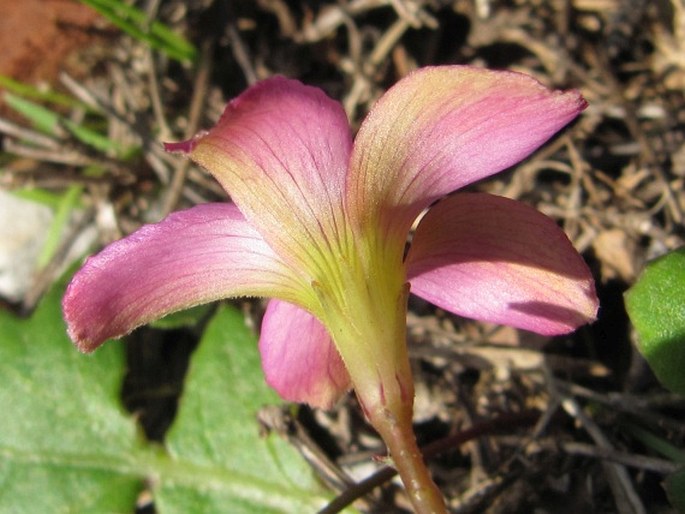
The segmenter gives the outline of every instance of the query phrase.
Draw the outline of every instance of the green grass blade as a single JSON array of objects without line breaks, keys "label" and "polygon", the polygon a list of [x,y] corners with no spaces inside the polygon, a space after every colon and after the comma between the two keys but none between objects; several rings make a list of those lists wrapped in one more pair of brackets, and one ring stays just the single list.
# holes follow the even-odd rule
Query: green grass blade
[{"label": "green grass blade", "polygon": [[675,446],[670,442],[635,424],[631,423],[625,423],[624,428],[647,447],[669,459],[678,463],[685,464],[685,451]]},{"label": "green grass blade", "polygon": [[42,189],[25,189],[11,190],[11,195],[43,205],[55,210],[58,209],[62,196],[53,192]]},{"label": "green grass blade", "polygon": [[97,131],[67,119],[51,110],[43,106],[10,93],[6,92],[4,96],[5,101],[9,107],[29,120],[32,126],[37,130],[50,135],[60,135],[59,129],[63,127],[79,141],[88,146],[103,153],[114,153],[118,156],[124,158],[135,154],[135,148],[126,148]]},{"label": "green grass blade", "polygon": [[63,120],[63,124],[74,137],[83,143],[93,148],[102,152],[114,152],[118,155],[124,151],[120,144],[118,144],[102,134],[98,132],[68,120]]},{"label": "green grass blade", "polygon": [[39,268],[45,267],[50,261],[55,254],[61,241],[64,228],[69,221],[69,217],[74,208],[78,206],[83,187],[73,183],[63,194],[57,207],[56,212],[41,252],[38,258],[37,264]]},{"label": "green grass blade", "polygon": [[16,112],[29,120],[33,128],[44,133],[52,135],[57,135],[60,120],[60,116],[56,113],[38,104],[20,97],[7,91],[4,96],[4,100],[7,105]]},{"label": "green grass blade", "polygon": [[74,108],[80,108],[92,112],[96,112],[93,108],[85,104],[74,98],[52,91],[44,91],[34,86],[17,81],[5,75],[0,74],[0,88],[8,92],[22,97],[65,107]]},{"label": "green grass blade", "polygon": [[94,9],[116,26],[133,37],[165,53],[176,60],[185,61],[195,61],[197,54],[197,50],[191,43],[164,24],[158,21],[150,21],[143,11],[117,0],[79,0]]}]

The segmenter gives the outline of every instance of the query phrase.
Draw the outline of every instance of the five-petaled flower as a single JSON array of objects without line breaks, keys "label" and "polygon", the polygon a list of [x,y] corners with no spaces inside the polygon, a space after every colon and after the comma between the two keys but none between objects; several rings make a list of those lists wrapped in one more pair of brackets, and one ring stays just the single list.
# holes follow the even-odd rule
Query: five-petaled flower
[{"label": "five-petaled flower", "polygon": [[[409,291],[452,313],[551,335],[565,333],[595,318],[598,304],[590,272],[557,224],[537,211],[514,200],[479,193],[450,193],[521,161],[580,113],[587,104],[577,91],[552,92],[527,75],[457,66],[423,68],[402,79],[381,98],[364,121],[354,141],[343,108],[320,90],[283,77],[264,80],[230,102],[215,128],[189,141],[165,145],[171,151],[186,153],[219,181],[234,202],[201,205],[173,214],[158,224],[148,225],[91,257],[73,279],[62,302],[70,336],[82,351],[91,351],[103,342],[171,312],[216,299],[240,296],[271,297],[262,325],[259,345],[267,381],[286,399],[327,408],[352,386],[372,424],[378,429],[396,458],[410,429],[413,389],[405,341],[407,299]],[[415,478],[399,464],[405,483]],[[427,208],[411,238],[410,228]]]}]

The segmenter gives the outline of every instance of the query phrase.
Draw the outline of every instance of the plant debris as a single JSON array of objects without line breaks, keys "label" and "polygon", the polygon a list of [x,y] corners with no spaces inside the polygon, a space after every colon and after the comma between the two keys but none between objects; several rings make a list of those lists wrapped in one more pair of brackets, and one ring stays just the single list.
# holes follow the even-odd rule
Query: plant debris
[{"label": "plant debris", "polygon": [[[601,300],[600,320],[567,337],[549,338],[461,319],[414,299],[410,305],[409,332],[417,390],[416,409],[417,435],[453,513],[558,512],[671,512],[661,481],[679,465],[639,434],[645,431],[675,447],[683,447],[685,399],[662,390],[634,348],[622,296],[647,261],[683,245],[685,198],[685,3],[681,0],[540,1],[536,0],[261,0],[249,2],[167,0],[135,3],[151,20],[159,20],[184,36],[199,49],[195,62],[179,62],[116,30],[96,16],[82,18],[84,26],[64,19],[55,26],[64,33],[107,34],[107,43],[80,48],[77,54],[54,52],[46,32],[32,35],[35,66],[57,53],[64,57],[54,87],[75,102],[54,107],[62,117],[48,134],[13,114],[0,119],[3,189],[41,188],[59,194],[73,184],[83,187],[81,206],[64,229],[61,248],[37,277],[29,295],[12,305],[29,311],[65,267],[70,246],[84,230],[95,230],[100,246],[180,208],[226,197],[220,187],[201,169],[162,150],[160,141],[185,139],[215,122],[227,101],[253,82],[279,73],[320,87],[342,102],[354,127],[386,88],[417,67],[453,63],[523,71],[555,89],[579,88],[590,106],[573,126],[514,169],[472,188],[525,201],[557,220],[593,268]],[[400,487],[384,467],[382,442],[365,423],[353,395],[332,411],[266,409],[260,425],[288,438],[341,498],[326,513],[349,501],[367,512],[402,512],[409,507]],[[186,362],[197,335],[187,329],[155,337],[146,327],[130,338],[154,340],[143,345],[128,344],[131,370],[123,396],[129,408],[137,412],[149,436],[160,439],[173,416]],[[19,67],[3,68],[15,80],[34,81],[40,74],[25,57]],[[112,144],[98,147],[72,126],[93,127]],[[250,322],[258,326],[262,303],[240,302]],[[73,2],[50,0],[45,5],[75,7]],[[25,4],[4,2],[3,12]]]}]

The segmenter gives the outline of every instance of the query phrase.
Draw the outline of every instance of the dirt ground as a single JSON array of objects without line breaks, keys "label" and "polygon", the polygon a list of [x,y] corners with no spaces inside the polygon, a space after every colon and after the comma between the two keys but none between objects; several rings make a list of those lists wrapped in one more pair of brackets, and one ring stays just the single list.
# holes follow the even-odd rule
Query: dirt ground
[{"label": "dirt ground", "polygon": [[[185,137],[213,124],[227,100],[261,78],[280,73],[320,87],[341,101],[355,127],[385,89],[412,70],[425,65],[457,63],[524,71],[553,88],[579,88],[590,106],[574,125],[519,166],[473,188],[530,203],[559,222],[594,271],[601,302],[600,320],[568,337],[549,338],[461,319],[414,299],[410,305],[409,334],[417,385],[417,431],[435,476],[454,513],[672,512],[661,484],[675,466],[640,437],[638,427],[682,448],[684,399],[662,390],[635,349],[622,297],[647,261],[683,244],[685,160],[685,3],[681,0],[363,0],[154,1],[134,3],[187,36],[201,51],[196,65],[178,63],[124,35],[84,7],[68,0],[0,1],[1,73],[32,83],[46,81],[65,92],[99,104],[107,113],[107,133],[118,142],[142,144],[142,155],[125,162],[86,149],[66,139],[63,149],[37,155],[14,144],[3,187],[20,187],[27,184],[58,190],[75,182],[85,184],[90,209],[79,227],[95,222],[102,245],[172,210],[225,196],[206,173],[161,153],[158,141]],[[274,427],[313,457],[312,466],[332,488],[354,497],[363,490],[339,480],[339,470],[355,475],[371,455],[382,454],[381,442],[364,423],[353,396],[329,413],[302,408],[295,418],[283,411]],[[157,333],[144,329],[133,335],[129,349],[130,373],[124,393],[128,407],[140,415],[150,438],[161,438],[172,417],[185,366],[197,336],[189,331]],[[355,504],[369,512],[402,512],[408,505],[397,483],[380,477],[380,485]],[[55,276],[47,274],[20,308],[29,309]],[[97,161],[107,172],[93,179],[84,163]],[[258,320],[262,303],[241,303],[246,313]],[[154,393],[163,387],[171,393],[161,399]]]}]

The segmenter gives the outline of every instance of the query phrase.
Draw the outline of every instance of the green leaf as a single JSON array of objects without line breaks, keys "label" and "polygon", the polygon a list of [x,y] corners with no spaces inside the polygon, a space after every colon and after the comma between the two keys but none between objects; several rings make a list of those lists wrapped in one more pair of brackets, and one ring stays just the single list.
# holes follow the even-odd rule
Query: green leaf
[{"label": "green leaf", "polygon": [[49,293],[30,319],[18,319],[5,310],[0,313],[0,513],[23,513],[28,512],[133,513],[136,499],[146,483],[151,484],[158,514],[314,512],[327,503],[327,496],[298,452],[274,434],[262,438],[254,415],[262,405],[279,401],[264,383],[254,335],[246,328],[241,314],[223,305],[212,319],[192,360],[178,415],[163,449],[143,440],[132,417],[122,410],[119,395],[125,365],[122,345],[111,341],[89,357],[78,353],[66,337],[60,309],[61,288]]},{"label": "green leaf", "polygon": [[27,118],[35,129],[50,135],[63,137],[69,132],[76,140],[101,152],[111,152],[123,159],[129,158],[137,153],[138,147],[125,148],[117,142],[112,140],[107,136],[82,124],[78,124],[43,106],[8,92],[4,94],[4,101],[16,112]]},{"label": "green leaf", "polygon": [[110,345],[90,358],[79,354],[66,337],[59,306],[60,293],[54,290],[41,304],[29,320],[18,319],[6,311],[0,311],[0,490],[0,513],[43,512],[120,513],[129,512],[142,485],[140,478],[131,469],[131,457],[142,450],[135,423],[121,409],[118,398],[124,369],[123,348],[119,345]]},{"label": "green leaf", "polygon": [[72,211],[78,206],[83,188],[83,186],[76,184],[72,184],[62,194],[56,209],[55,216],[48,232],[47,237],[38,259],[37,265],[40,269],[48,264],[55,254],[61,242],[65,227],[68,223]]},{"label": "green leaf", "polygon": [[638,281],[626,292],[625,299],[627,311],[638,335],[638,348],[649,363],[657,377],[665,386],[678,393],[685,394],[685,311],[685,248],[681,248],[648,264]]},{"label": "green leaf", "polygon": [[62,125],[79,141],[101,152],[113,152],[120,155],[130,151],[108,137],[96,131],[73,122],[67,119],[61,119]]},{"label": "green leaf", "polygon": [[0,87],[8,91],[20,96],[67,107],[78,108],[91,112],[96,111],[86,104],[74,98],[49,90],[44,90],[35,86],[17,81],[8,76],[0,74]]},{"label": "green leaf", "polygon": [[234,514],[280,512],[315,512],[326,504],[325,496],[304,461],[285,442],[273,435],[260,437],[256,420],[257,410],[263,405],[277,403],[279,399],[264,383],[255,337],[245,326],[242,314],[222,305],[206,329],[200,346],[193,356],[177,418],[167,437],[167,448],[175,458],[191,463],[203,471],[208,481],[202,485],[165,482],[155,494],[160,514],[226,512]]},{"label": "green leaf", "polygon": [[634,423],[623,421],[621,424],[622,428],[632,435],[648,448],[662,455],[675,462],[685,464],[685,451],[675,446],[664,438],[658,436],[652,432],[641,427]]},{"label": "green leaf", "polygon": [[669,500],[673,506],[678,512],[685,513],[685,469],[681,469],[667,477],[664,484]]},{"label": "green leaf", "polygon": [[203,304],[187,309],[172,313],[158,320],[152,322],[151,326],[158,329],[169,330],[197,326],[200,321],[207,318],[214,306],[211,304]]},{"label": "green leaf", "polygon": [[27,118],[35,129],[50,135],[56,135],[59,129],[60,116],[51,110],[38,104],[20,97],[8,92],[4,94],[3,100],[16,112]]},{"label": "green leaf", "polygon": [[27,188],[10,190],[9,193],[17,197],[37,203],[54,209],[58,209],[63,200],[63,193],[57,193],[39,188],[32,188]]},{"label": "green leaf", "polygon": [[159,21],[149,20],[144,12],[119,0],[81,0],[81,2],[93,8],[115,25],[133,37],[155,48],[164,52],[172,58],[182,61],[194,61],[197,54],[196,48],[184,38],[176,33],[170,28]]}]

